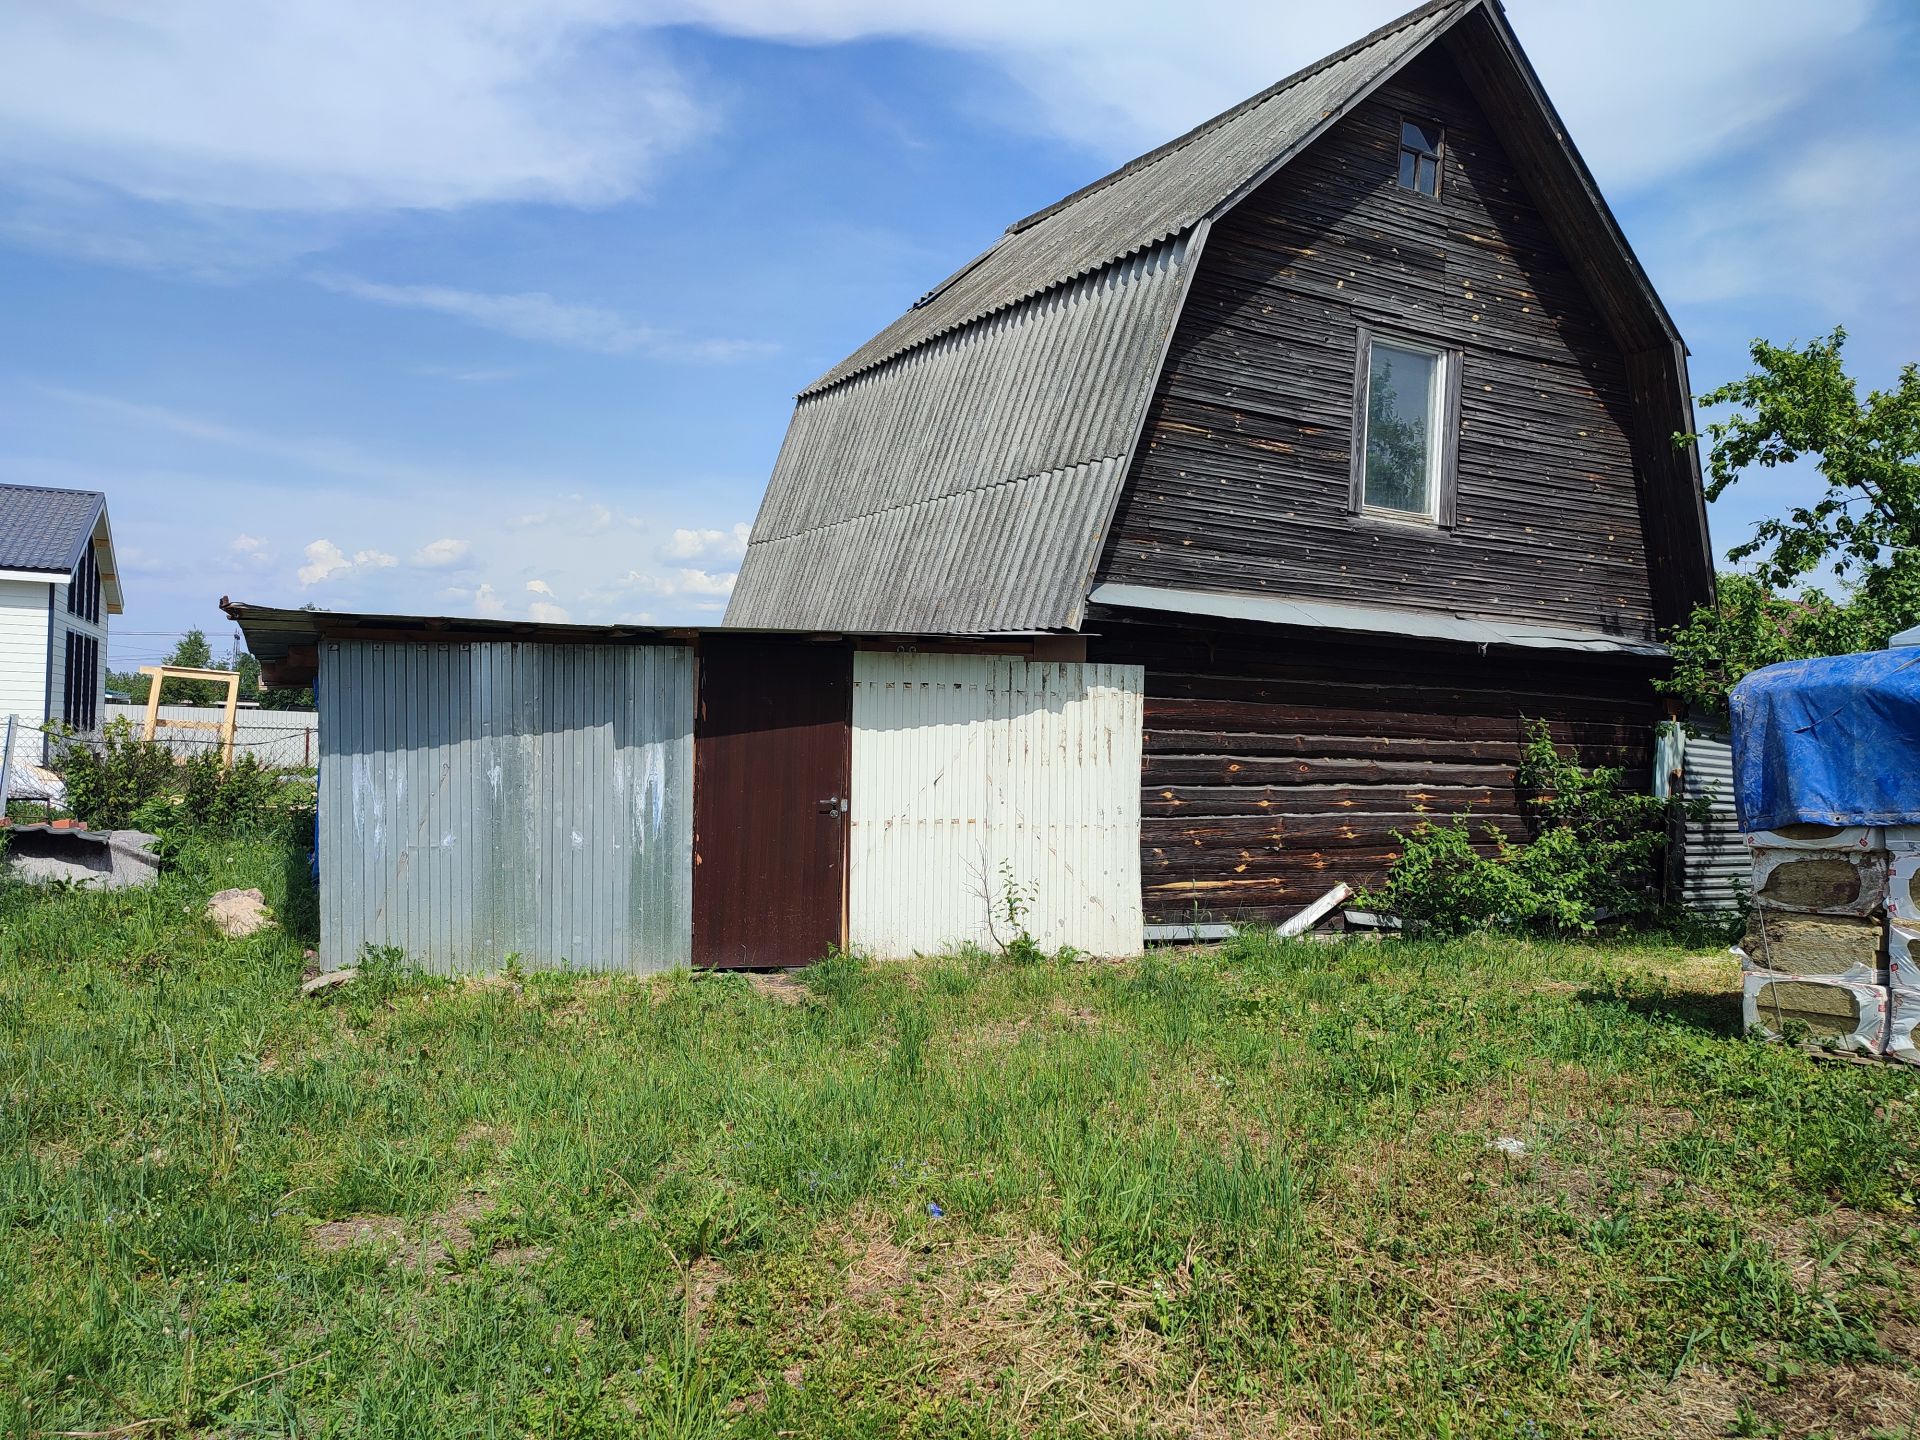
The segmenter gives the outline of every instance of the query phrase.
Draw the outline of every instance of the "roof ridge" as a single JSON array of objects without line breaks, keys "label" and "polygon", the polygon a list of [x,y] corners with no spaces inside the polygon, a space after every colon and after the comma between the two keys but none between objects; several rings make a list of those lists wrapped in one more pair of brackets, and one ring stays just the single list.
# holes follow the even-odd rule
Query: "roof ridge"
[{"label": "roof ridge", "polygon": [[[1430,15],[1455,7],[1466,8],[1476,0],[1429,0],[1341,48],[1310,63],[1176,137],[1131,160],[1047,206],[1009,225],[1003,233],[1008,236],[1021,233],[1082,199],[1175,154],[1205,134],[1275,98],[1318,73],[1353,56]],[[946,288],[984,258],[984,252],[917,303]]]}]

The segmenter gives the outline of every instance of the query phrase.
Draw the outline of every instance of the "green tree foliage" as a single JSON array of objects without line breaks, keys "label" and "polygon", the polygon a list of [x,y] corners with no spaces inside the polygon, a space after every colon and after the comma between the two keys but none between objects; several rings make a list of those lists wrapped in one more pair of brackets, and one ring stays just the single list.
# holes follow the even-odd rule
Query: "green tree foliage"
[{"label": "green tree foliage", "polygon": [[1620,767],[1585,768],[1560,754],[1544,721],[1529,722],[1527,741],[1515,780],[1522,797],[1529,838],[1517,844],[1489,825],[1477,843],[1468,817],[1418,827],[1411,835],[1398,835],[1404,849],[1383,886],[1361,897],[1360,904],[1396,915],[1411,932],[1445,936],[1487,929],[1546,935],[1591,933],[1602,916],[1631,923],[1655,919],[1664,906],[1654,881],[1676,803],[1628,788]]},{"label": "green tree foliage", "polygon": [[[1904,366],[1893,389],[1861,395],[1843,365],[1845,330],[1838,329],[1798,350],[1755,341],[1752,373],[1700,397],[1703,406],[1737,406],[1732,416],[1683,441],[1710,441],[1708,499],[1717,499],[1750,471],[1810,461],[1823,482],[1817,498],[1761,523],[1751,538],[1729,551],[1730,561],[1752,563],[1750,575],[1721,578],[1719,605],[1700,608],[1673,636],[1677,670],[1662,688],[1708,711],[1724,710],[1727,689],[1749,670],[1777,661],[1876,648],[1901,629],[1920,622],[1920,366]],[[1830,573],[1840,584],[1837,598],[1810,582]]]},{"label": "green tree foliage", "polygon": [[1655,684],[1706,715],[1723,714],[1729,689],[1749,671],[1780,662],[1883,648],[1893,634],[1914,621],[1858,592],[1837,600],[1818,588],[1804,587],[1789,597],[1769,589],[1757,576],[1727,571],[1718,576],[1716,606],[1698,608],[1690,621],[1671,637],[1674,665],[1671,677]]}]

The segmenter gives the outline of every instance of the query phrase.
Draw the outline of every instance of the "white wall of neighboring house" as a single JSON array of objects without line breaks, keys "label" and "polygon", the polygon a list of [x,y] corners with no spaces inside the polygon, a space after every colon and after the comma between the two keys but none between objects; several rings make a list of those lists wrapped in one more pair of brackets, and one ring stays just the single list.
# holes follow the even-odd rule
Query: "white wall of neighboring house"
[{"label": "white wall of neighboring house", "polygon": [[[22,756],[37,762],[42,753],[37,729],[46,719],[49,644],[49,585],[42,581],[0,580],[0,736],[8,714],[18,715],[32,743],[16,749],[16,760]],[[56,602],[64,607],[64,595]]]}]

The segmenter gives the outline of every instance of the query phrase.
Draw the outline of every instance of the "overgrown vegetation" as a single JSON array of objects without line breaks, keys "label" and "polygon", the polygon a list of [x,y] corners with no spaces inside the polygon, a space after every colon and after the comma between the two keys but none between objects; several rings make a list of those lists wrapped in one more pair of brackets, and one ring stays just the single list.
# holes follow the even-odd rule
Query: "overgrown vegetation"
[{"label": "overgrown vegetation", "polygon": [[[1707,498],[1717,499],[1749,472],[1805,464],[1818,474],[1822,487],[1813,500],[1760,523],[1751,538],[1728,551],[1729,561],[1753,563],[1750,572],[1721,575],[1717,606],[1700,608],[1674,635],[1675,672],[1661,687],[1708,715],[1724,713],[1728,691],[1747,671],[1780,661],[1882,648],[1891,635],[1920,622],[1920,366],[1904,366],[1893,389],[1861,395],[1844,366],[1844,329],[1797,349],[1755,341],[1751,374],[1699,397],[1703,407],[1735,406],[1728,417],[1681,441],[1709,441]],[[1830,575],[1839,585],[1835,595],[1814,581]]]},{"label": "overgrown vegetation", "polygon": [[1413,933],[1445,937],[1487,930],[1543,935],[1592,934],[1603,917],[1636,926],[1670,918],[1656,884],[1673,810],[1682,804],[1631,790],[1620,767],[1586,768],[1559,751],[1545,722],[1531,721],[1515,781],[1527,817],[1528,839],[1516,842],[1492,824],[1483,824],[1477,837],[1469,817],[1458,816],[1396,836],[1403,848],[1382,886],[1358,899],[1361,907],[1389,912]]},{"label": "overgrown vegetation", "polygon": [[[1135,1434],[1508,1437],[1643,1434],[1910,1435],[1917,1402],[1920,1138],[1910,1071],[1834,1065],[1736,1038],[1736,974],[1726,957],[1517,939],[1328,944],[1243,937],[1223,950],[1107,964],[1009,963],[985,952],[891,966],[839,955],[794,983],[715,974],[643,981],[534,973],[458,982],[409,975],[387,954],[330,1000],[297,997],[314,912],[296,839],[244,842],[198,830],[152,890],[0,894],[0,1432],[307,1435],[1026,1436]],[[210,891],[259,885],[284,926],[229,942],[197,918]]]},{"label": "overgrown vegetation", "polygon": [[98,741],[80,741],[67,732],[55,729],[57,764],[67,786],[67,809],[96,829],[136,828],[162,834],[181,828],[208,829],[230,836],[253,835],[276,824],[283,815],[312,801],[310,785],[288,785],[250,753],[241,752],[229,768],[212,749],[180,760],[165,744],[141,739],[125,719],[108,721]]}]

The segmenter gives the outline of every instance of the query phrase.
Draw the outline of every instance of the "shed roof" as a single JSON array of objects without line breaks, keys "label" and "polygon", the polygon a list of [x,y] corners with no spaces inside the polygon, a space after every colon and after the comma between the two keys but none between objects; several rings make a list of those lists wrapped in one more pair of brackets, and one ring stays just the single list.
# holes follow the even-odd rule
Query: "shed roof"
[{"label": "shed roof", "polygon": [[[1679,338],[1520,51],[1495,0],[1433,0],[1011,227],[994,246],[950,276],[892,324],[803,391],[763,501],[726,617],[728,624],[906,630],[1078,629],[1085,616],[1088,588],[1210,223],[1259,186],[1392,75],[1442,38],[1471,81],[1539,135],[1515,155],[1563,218],[1560,234],[1629,352],[1653,351],[1645,387],[1658,406],[1649,434],[1691,430]],[[1711,584],[1702,509],[1689,581]],[[1678,512],[1677,529],[1696,529],[1696,515]],[[1691,483],[1676,460],[1674,484]]]}]

